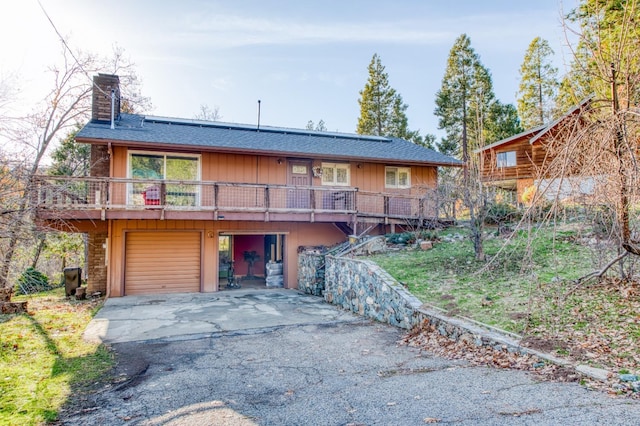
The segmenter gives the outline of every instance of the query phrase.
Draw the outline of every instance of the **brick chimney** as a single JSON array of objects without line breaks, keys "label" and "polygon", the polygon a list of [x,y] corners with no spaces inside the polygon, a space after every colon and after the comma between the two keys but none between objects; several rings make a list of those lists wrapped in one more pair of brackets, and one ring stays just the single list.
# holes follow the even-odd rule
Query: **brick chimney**
[{"label": "brick chimney", "polygon": [[111,113],[112,109],[111,100],[111,94],[113,89],[115,95],[114,104],[114,115],[113,119],[116,121],[120,114],[120,93],[119,78],[117,75],[103,74],[99,74],[93,78],[92,111],[92,121],[111,122]]}]

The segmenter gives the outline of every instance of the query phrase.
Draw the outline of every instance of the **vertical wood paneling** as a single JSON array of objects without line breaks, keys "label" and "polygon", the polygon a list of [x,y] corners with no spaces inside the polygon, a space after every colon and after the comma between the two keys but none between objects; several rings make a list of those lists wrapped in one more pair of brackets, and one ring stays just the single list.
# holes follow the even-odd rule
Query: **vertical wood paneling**
[{"label": "vertical wood paneling", "polygon": [[201,287],[201,233],[197,232],[127,232],[126,237],[125,260],[125,295],[164,293],[185,292],[199,292]]}]

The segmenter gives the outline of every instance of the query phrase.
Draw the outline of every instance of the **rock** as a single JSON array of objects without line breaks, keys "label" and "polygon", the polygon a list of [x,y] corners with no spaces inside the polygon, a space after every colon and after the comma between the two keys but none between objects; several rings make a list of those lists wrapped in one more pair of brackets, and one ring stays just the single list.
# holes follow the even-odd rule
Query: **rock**
[{"label": "rock", "polygon": [[421,241],[420,244],[420,249],[424,251],[429,250],[433,248],[433,245],[431,241]]},{"label": "rock", "polygon": [[533,368],[541,368],[545,366],[546,365],[545,362],[535,362],[537,363],[533,364]]},{"label": "rock", "polygon": [[0,302],[10,302],[13,291],[12,287],[9,287],[5,288],[0,288]]},{"label": "rock", "polygon": [[639,392],[640,390],[640,381],[636,381],[631,383],[631,386],[634,392]]},{"label": "rock", "polygon": [[0,301],[0,313],[5,314],[12,314],[27,313],[27,301],[21,302],[8,302]]},{"label": "rock", "polygon": [[592,367],[585,365],[578,365],[575,370],[593,379],[603,382],[607,382],[609,374],[609,371],[603,369]]},{"label": "rock", "polygon": [[75,296],[77,300],[84,300],[86,297],[86,287],[79,287],[75,289]]},{"label": "rock", "polygon": [[638,382],[639,380],[638,376],[637,375],[629,374],[620,374],[619,377],[620,381],[625,382]]}]

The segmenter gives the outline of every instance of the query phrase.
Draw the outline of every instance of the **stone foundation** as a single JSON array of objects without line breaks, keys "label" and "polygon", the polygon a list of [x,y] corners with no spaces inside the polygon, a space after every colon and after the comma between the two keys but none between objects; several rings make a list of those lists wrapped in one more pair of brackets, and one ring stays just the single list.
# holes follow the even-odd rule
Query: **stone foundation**
[{"label": "stone foundation", "polygon": [[106,248],[105,250],[107,239],[107,233],[90,233],[88,236],[88,257],[87,261],[88,265],[87,276],[88,276],[87,285],[87,292],[91,294],[99,291],[102,295],[106,295],[107,284]]}]

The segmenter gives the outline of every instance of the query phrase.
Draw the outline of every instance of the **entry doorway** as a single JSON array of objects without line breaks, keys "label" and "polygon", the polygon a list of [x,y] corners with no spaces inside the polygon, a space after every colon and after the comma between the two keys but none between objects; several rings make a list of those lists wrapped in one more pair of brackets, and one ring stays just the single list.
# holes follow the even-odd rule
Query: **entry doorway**
[{"label": "entry doorway", "polygon": [[[298,187],[308,187],[312,185],[312,173],[311,175],[312,163],[308,160],[288,160],[288,178],[287,178],[289,186]],[[311,200],[311,191],[308,189],[289,188],[287,195],[287,207],[295,209],[310,209],[312,205]]]},{"label": "entry doorway", "polygon": [[239,288],[271,288],[284,287],[284,252],[285,234],[249,234],[221,233],[218,239],[219,290]]}]

